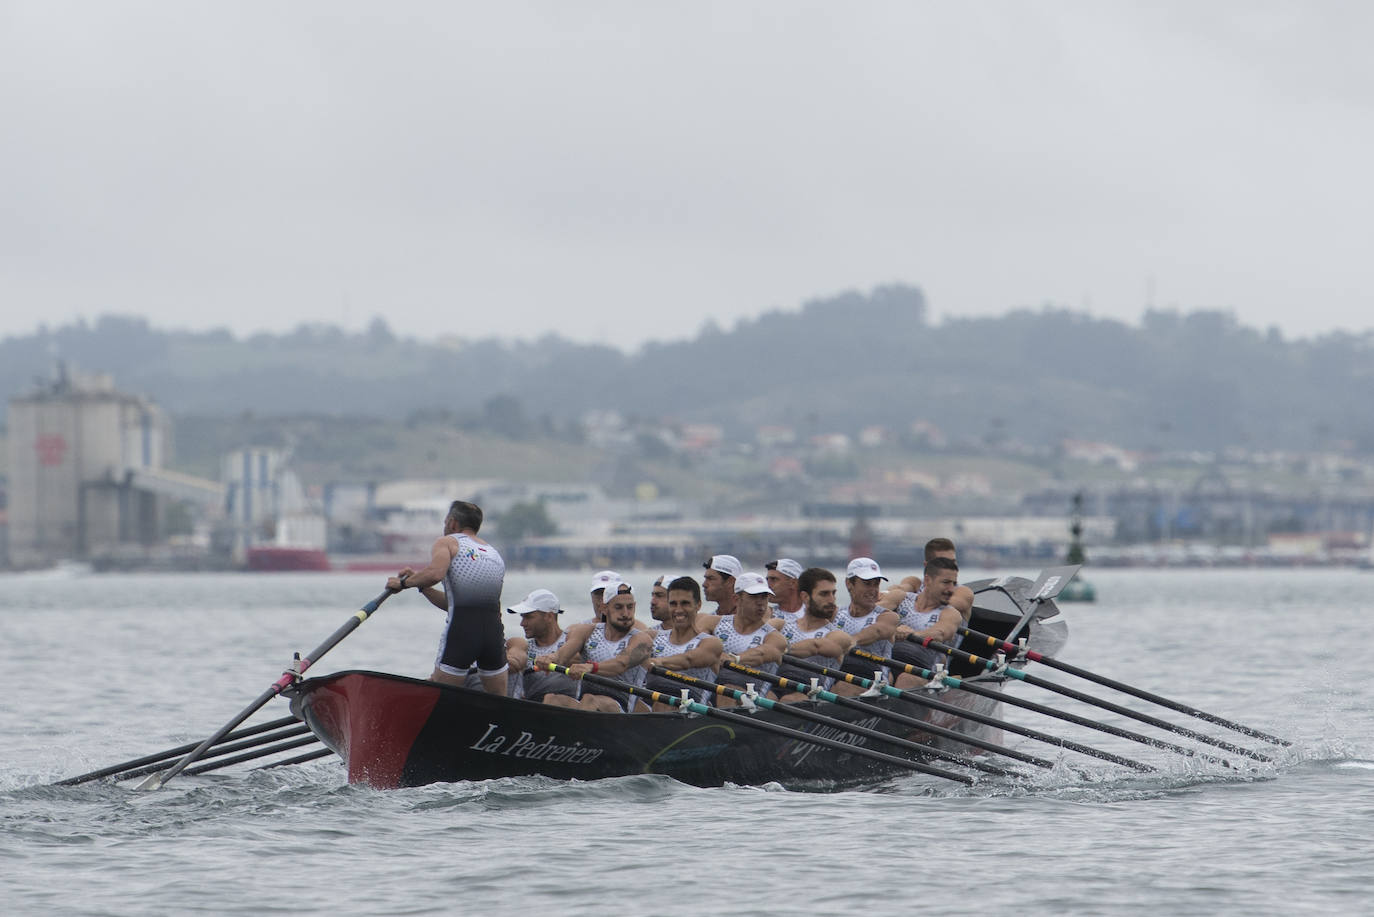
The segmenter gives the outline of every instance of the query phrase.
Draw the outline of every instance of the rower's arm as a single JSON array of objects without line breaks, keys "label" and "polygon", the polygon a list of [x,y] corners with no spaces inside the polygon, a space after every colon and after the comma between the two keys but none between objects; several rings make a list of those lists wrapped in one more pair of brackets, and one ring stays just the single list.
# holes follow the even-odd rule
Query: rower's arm
[{"label": "rower's arm", "polygon": [[662,657],[653,658],[650,662],[663,668],[678,671],[695,668],[713,667],[719,662],[723,651],[723,642],[717,637],[711,636],[703,639],[694,647],[686,652]]},{"label": "rower's arm", "polygon": [[554,655],[555,662],[560,665],[567,666],[573,662],[583,650],[587,639],[592,631],[594,625],[587,623],[574,625],[567,630],[568,638]]},{"label": "rower's arm", "polygon": [[961,615],[962,623],[966,623],[970,620],[974,601],[974,593],[968,586],[957,586],[951,598],[950,603]]},{"label": "rower's arm", "polygon": [[739,654],[739,662],[744,665],[754,667],[779,662],[787,649],[787,642],[781,633],[775,631],[767,635],[760,646],[748,649]]},{"label": "rower's arm", "polygon": [[899,619],[895,611],[888,610],[882,613],[873,624],[861,629],[858,633],[853,636],[854,643],[858,645],[865,645],[876,641],[891,640],[898,625]]},{"label": "rower's arm", "polygon": [[938,620],[929,627],[913,633],[913,637],[918,640],[930,639],[945,644],[950,644],[958,633],[958,627],[962,625],[963,619],[958,609],[951,604],[944,606]]},{"label": "rower's arm", "polygon": [[616,656],[599,664],[598,669],[599,673],[609,676],[621,675],[635,666],[642,665],[652,656],[653,641],[649,633],[641,631],[632,638],[624,650]]},{"label": "rower's arm", "polygon": [[832,657],[841,657],[846,654],[853,644],[853,638],[845,632],[838,629],[822,637],[804,639],[792,644],[790,650],[793,655],[800,656],[811,656],[816,655]]},{"label": "rower's arm", "polygon": [[510,637],[506,642],[507,662],[513,672],[523,671],[529,660],[528,649],[528,641],[522,637]]},{"label": "rower's arm", "polygon": [[904,586],[905,581],[901,584],[893,585],[883,592],[877,603],[879,606],[894,612],[910,592]]}]

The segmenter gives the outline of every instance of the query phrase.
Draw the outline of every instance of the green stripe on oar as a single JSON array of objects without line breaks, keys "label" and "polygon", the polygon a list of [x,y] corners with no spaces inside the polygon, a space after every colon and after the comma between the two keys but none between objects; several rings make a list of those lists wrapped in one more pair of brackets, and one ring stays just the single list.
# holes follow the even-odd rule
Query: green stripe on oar
[{"label": "green stripe on oar", "polygon": [[[724,662],[727,667],[752,677],[756,677],[782,688],[816,697],[826,702],[849,708],[870,711],[874,715],[912,726],[930,734],[961,744],[980,749],[1044,768],[1053,768],[1053,762],[940,726],[891,711],[883,710],[850,698],[844,697],[823,689],[812,690],[810,685],[797,680],[766,672],[736,663]],[[959,757],[960,763],[977,765],[969,759]],[[784,659],[795,662],[795,658],[785,654]],[[785,705],[783,709],[792,709]]]},{"label": "green stripe on oar", "polygon": [[941,652],[952,658],[957,657],[988,670],[1061,695],[1213,746],[1263,762],[1273,761],[1268,756],[1131,709],[1001,664],[996,661],[957,649],[929,638],[917,640],[912,636],[909,641]]},{"label": "green stripe on oar", "polygon": [[[949,687],[996,700],[1008,705],[1038,713],[1108,734],[1189,757],[1199,756],[1211,761],[1215,761],[1229,767],[1229,762],[1209,755],[1199,755],[1197,750],[1180,746],[1162,739],[1141,734],[1115,726],[1097,721],[982,686],[948,674],[940,676],[941,683]],[[896,671],[914,675],[929,680],[935,679],[936,675],[932,670],[890,658],[855,649],[849,654],[866,660],[880,663]]]},{"label": "green stripe on oar", "polygon": [[[1292,746],[1291,742],[1264,732],[1112,679],[1044,655],[1034,650],[1024,649],[1025,658],[1159,705],[1263,741],[1282,746]],[[1024,652],[1020,646],[966,627],[959,627],[961,634],[1011,655]]]},{"label": "green stripe on oar", "polygon": [[292,683],[315,662],[371,616],[390,595],[391,591],[384,591],[352,616],[328,638],[307,656],[301,658],[298,672],[286,672],[247,707],[165,772],[152,775],[137,787],[141,790],[156,790],[181,772],[185,767],[199,758],[208,749]]},{"label": "green stripe on oar", "polygon": [[[684,701],[681,697],[626,684],[612,679],[588,673],[580,676],[582,680],[651,701],[656,701],[685,709],[690,712],[788,738],[798,742],[832,749],[933,776],[937,776],[967,785],[974,785],[974,778],[871,749],[808,733],[762,720],[754,716],[715,708],[690,700]],[[548,671],[569,675],[575,678],[567,667],[549,663],[546,667]]]},{"label": "green stripe on oar", "polygon": [[[84,774],[55,782],[50,786],[71,786],[107,777],[118,779],[127,779],[134,776],[141,776],[149,771],[141,770],[138,774],[124,773],[144,766],[167,762],[195,748],[200,743],[187,743],[181,746],[144,756]],[[223,737],[220,743],[255,735],[298,722],[293,716],[287,716],[273,721],[233,732]]]},{"label": "green stripe on oar", "polygon": [[[885,743],[926,756],[939,758],[1003,777],[1021,776],[1013,772],[957,754],[928,746],[895,736],[764,697],[751,697],[751,702],[764,709],[774,710],[802,719]],[[734,687],[704,680],[678,672],[655,666],[653,670],[656,674],[739,700],[746,698],[746,692]],[[930,724],[899,714],[884,716],[888,712],[860,703],[856,705],[867,714],[931,732]],[[820,691],[815,695],[821,700],[838,705],[841,698],[829,692]]]},{"label": "green stripe on oar", "polygon": [[863,688],[876,688],[884,694],[915,704],[1040,741],[1113,763],[1119,764],[1144,772],[1155,772],[1156,768],[1134,760],[1070,740],[1048,734],[1017,724],[923,696],[919,691],[899,689],[888,683],[874,685],[875,681],[842,670],[838,670],[786,654],[785,659],[794,666],[839,679]]}]

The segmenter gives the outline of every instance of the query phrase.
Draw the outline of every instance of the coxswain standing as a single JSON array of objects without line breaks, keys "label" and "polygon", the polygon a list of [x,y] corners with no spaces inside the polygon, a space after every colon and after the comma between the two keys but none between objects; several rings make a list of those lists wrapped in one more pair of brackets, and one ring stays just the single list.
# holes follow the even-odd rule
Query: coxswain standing
[{"label": "coxswain standing", "polygon": [[[689,577],[681,577],[669,583],[668,602],[671,629],[653,634],[653,656],[645,666],[655,665],[700,679],[712,680],[719,665],[723,649],[722,640],[711,632],[717,621],[713,615],[700,620],[698,616],[702,603],[701,594],[695,580]],[[690,687],[666,677],[650,673],[645,678],[644,687],[677,697],[685,688],[691,697],[701,703],[706,703],[710,696],[707,689]],[[666,712],[675,709],[675,705],[655,700],[653,707],[654,712]]]},{"label": "coxswain standing", "polygon": [[510,637],[507,641],[507,657],[511,672],[511,696],[540,703],[549,694],[561,695],[576,699],[578,695],[578,685],[566,675],[536,668],[536,662],[550,662],[567,639],[567,632],[560,627],[557,616],[562,613],[557,595],[546,589],[535,589],[520,603],[506,611],[518,615],[525,637]]},{"label": "coxswain standing", "polygon": [[[554,662],[569,667],[571,676],[577,678],[590,673],[636,686],[642,685],[645,670],[641,666],[652,654],[652,641],[649,632],[636,627],[635,613],[636,603],[629,584],[611,580],[603,587],[610,598],[606,606],[606,620],[595,624],[585,623],[569,628],[567,640],[555,655]],[[623,712],[634,709],[636,702],[632,696],[591,682],[582,681],[580,699],[576,701],[561,695],[549,695],[544,698],[545,703],[561,706],[576,706],[604,712]]]},{"label": "coxswain standing", "polygon": [[776,600],[772,608],[773,617],[795,621],[805,611],[798,587],[798,579],[803,571],[801,563],[789,558],[781,558],[766,563],[766,581]]},{"label": "coxswain standing", "polygon": [[[895,632],[891,657],[900,661],[926,668],[934,668],[935,663],[945,658],[943,652],[922,646],[907,639],[913,636],[917,641],[928,638],[952,646],[965,619],[952,602],[959,588],[957,584],[958,567],[954,560],[937,556],[925,564],[922,589],[907,599],[899,608],[900,623]],[[902,672],[896,679],[895,686],[903,689],[925,685],[926,679]]]},{"label": "coxswain standing", "polygon": [[[871,558],[861,557],[850,561],[846,573],[846,587],[850,597],[850,603],[837,611],[835,623],[852,637],[856,648],[884,657],[890,655],[893,637],[899,623],[899,614],[877,605],[884,578],[876,561]],[[845,671],[866,678],[873,678],[875,674],[874,664],[861,659],[846,658],[840,667]],[[864,688],[839,680],[830,688],[834,693],[844,696],[856,696],[863,693]]]},{"label": "coxswain standing", "polygon": [[[839,668],[841,661],[853,644],[853,639],[833,622],[838,610],[837,597],[837,582],[833,573],[825,569],[812,567],[804,571],[797,582],[805,605],[805,613],[795,621],[782,624],[782,631],[789,644],[787,653],[814,663],[832,668]],[[815,675],[810,671],[791,666],[784,661],[780,664],[778,674],[798,681],[807,682]],[[789,702],[807,699],[805,694],[793,692],[782,696],[780,701]],[[821,688],[828,688],[833,681],[830,677],[820,677],[818,681]]]},{"label": "coxswain standing", "polygon": [[[722,641],[725,658],[770,674],[776,674],[779,662],[787,649],[787,639],[770,622],[770,599],[773,595],[766,580],[757,573],[743,573],[736,580],[737,607],[735,614],[718,618],[713,633]],[[716,677],[717,683],[746,688],[752,682],[758,695],[770,695],[774,686],[723,666]],[[739,705],[734,698],[717,694],[716,706],[724,708]]]},{"label": "coxswain standing", "polygon": [[[464,685],[470,666],[476,664],[482,688],[489,693],[507,694],[507,662],[500,600],[506,566],[497,549],[476,536],[484,518],[481,508],[471,502],[453,501],[446,516],[442,536],[433,543],[430,564],[419,572],[407,567],[387,580],[386,588],[395,593],[409,587],[417,588],[434,606],[447,610],[448,615],[431,679],[445,684]],[[434,588],[443,582],[444,589]]]}]

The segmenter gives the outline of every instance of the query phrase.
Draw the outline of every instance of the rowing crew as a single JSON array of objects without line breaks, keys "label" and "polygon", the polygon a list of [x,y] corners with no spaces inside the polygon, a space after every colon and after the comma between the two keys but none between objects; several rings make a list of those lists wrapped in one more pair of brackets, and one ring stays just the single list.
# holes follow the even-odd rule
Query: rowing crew
[{"label": "rowing crew", "polygon": [[[590,674],[622,684],[644,687],[677,698],[685,683],[649,671],[654,666],[694,678],[743,689],[752,682],[757,693],[787,702],[806,699],[805,693],[783,693],[725,665],[729,662],[806,683],[814,677],[810,671],[786,662],[783,655],[872,678],[873,665],[847,655],[854,649],[927,665],[919,645],[904,641],[907,635],[953,643],[964,617],[954,603],[959,569],[954,559],[936,556],[927,561],[918,590],[912,577],[884,595],[882,570],[871,557],[851,560],[844,580],[851,602],[840,609],[836,575],[821,567],[802,570],[797,562],[783,559],[768,566],[773,577],[743,572],[737,558],[718,554],[706,562],[705,597],[717,603],[717,614],[702,614],[703,592],[696,580],[686,576],[656,581],[650,605],[657,629],[636,620],[637,600],[631,585],[608,570],[593,582],[593,603],[599,615],[563,630],[557,618],[563,610],[550,590],[537,589],[508,611],[519,615],[525,636],[507,640],[511,695],[554,705],[608,712],[649,709],[626,692],[582,676]],[[819,685],[841,695],[858,695],[863,689],[826,676]],[[686,688],[693,699],[704,703],[714,696],[704,688]],[[896,686],[913,687],[924,682],[913,675],[901,674]],[[737,700],[714,694],[716,706],[736,706]],[[550,662],[567,668],[568,676],[547,670]],[[672,710],[670,703],[655,702],[654,711]],[[780,581],[791,579],[796,596]]]}]

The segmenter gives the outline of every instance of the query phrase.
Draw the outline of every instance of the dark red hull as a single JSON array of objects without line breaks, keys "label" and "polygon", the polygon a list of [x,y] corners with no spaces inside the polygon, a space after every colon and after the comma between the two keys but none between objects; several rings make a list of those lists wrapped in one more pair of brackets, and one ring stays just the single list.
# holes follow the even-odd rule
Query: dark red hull
[{"label": "dark red hull", "polygon": [[[348,764],[349,781],[384,788],[528,775],[584,780],[644,773],[664,774],[694,785],[779,783],[794,788],[826,788],[874,783],[909,771],[897,766],[754,729],[745,724],[681,714],[609,714],[549,706],[421,680],[372,672],[349,671],[304,681],[295,691],[291,709]],[[832,727],[808,723],[782,713],[760,710],[751,715],[787,727],[889,752],[889,746]],[[835,719],[909,736],[911,729],[858,710],[808,702],[807,706]],[[920,707],[887,698],[875,698],[870,703],[920,717]],[[967,694],[968,701],[996,706]]]}]

